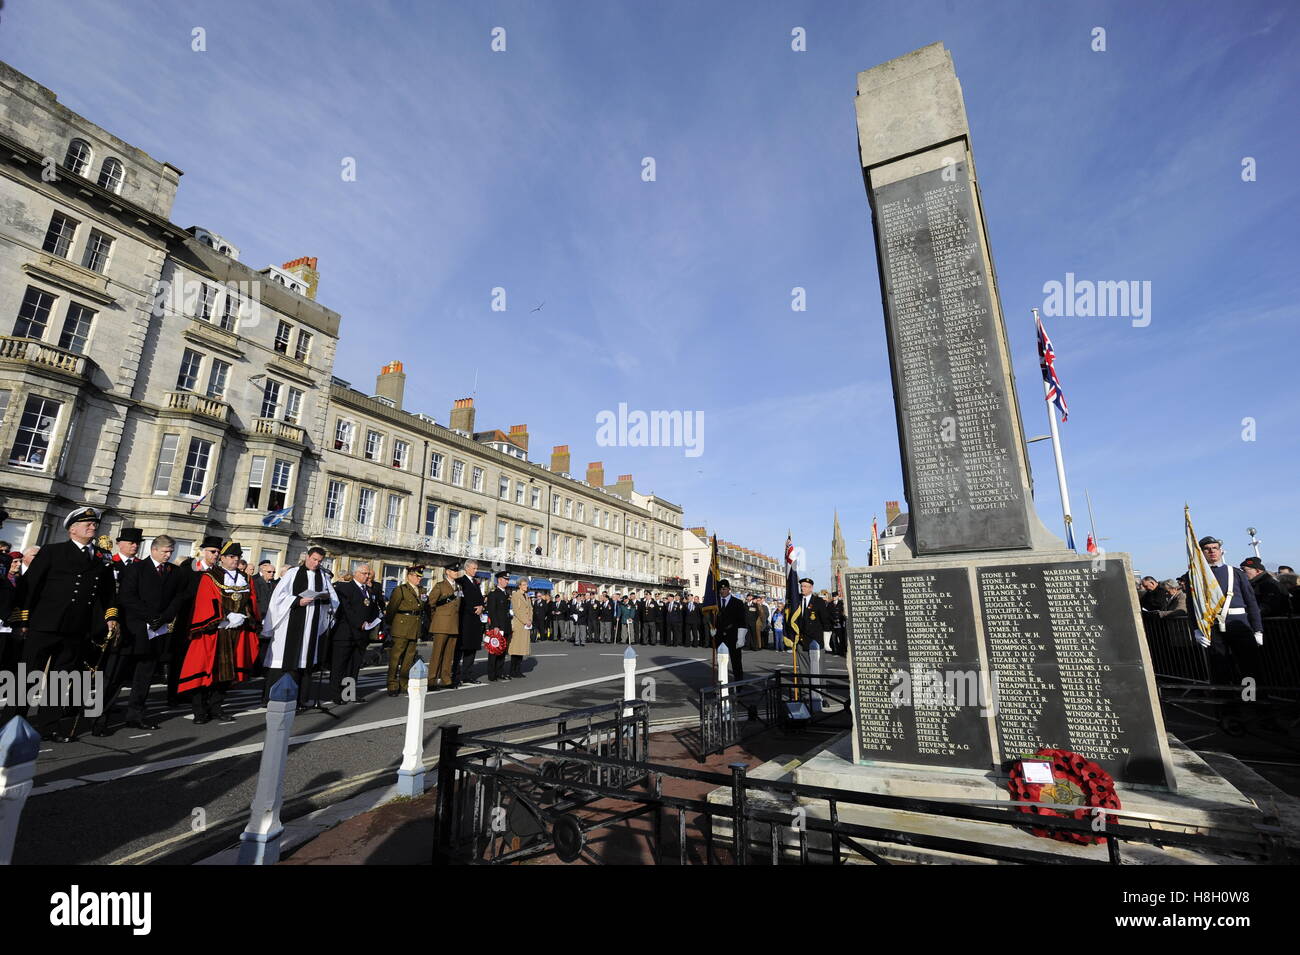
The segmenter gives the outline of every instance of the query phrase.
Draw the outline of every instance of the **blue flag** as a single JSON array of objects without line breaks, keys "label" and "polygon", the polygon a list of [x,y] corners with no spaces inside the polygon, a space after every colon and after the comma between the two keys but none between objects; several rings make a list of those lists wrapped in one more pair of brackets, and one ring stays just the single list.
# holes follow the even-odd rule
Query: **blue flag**
[{"label": "blue flag", "polygon": [[294,508],[291,506],[282,509],[269,512],[262,518],[262,524],[267,527],[274,527],[280,525],[289,515]]}]

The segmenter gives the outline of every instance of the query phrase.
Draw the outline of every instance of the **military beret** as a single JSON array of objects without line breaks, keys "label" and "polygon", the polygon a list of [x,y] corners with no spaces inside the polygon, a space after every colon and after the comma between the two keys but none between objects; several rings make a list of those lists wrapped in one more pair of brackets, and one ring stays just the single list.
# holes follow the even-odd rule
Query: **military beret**
[{"label": "military beret", "polygon": [[1211,536],[1202,537],[1198,542],[1198,547],[1202,548],[1210,544],[1217,544],[1222,545],[1223,542],[1218,538]]},{"label": "military beret", "polygon": [[1266,571],[1266,567],[1260,558],[1252,556],[1245,559],[1239,564],[1243,569],[1248,567],[1262,571]]}]

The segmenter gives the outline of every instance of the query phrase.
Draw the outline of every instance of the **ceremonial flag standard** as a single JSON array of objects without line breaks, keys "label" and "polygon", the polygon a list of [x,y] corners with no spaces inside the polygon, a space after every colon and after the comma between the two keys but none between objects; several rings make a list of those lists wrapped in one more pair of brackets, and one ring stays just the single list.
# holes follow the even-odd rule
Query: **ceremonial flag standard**
[{"label": "ceremonial flag standard", "polygon": [[871,541],[868,565],[873,566],[881,564],[881,557],[877,522],[877,518],[873,515],[873,519],[871,537]]},{"label": "ceremonial flag standard", "polygon": [[705,590],[701,606],[701,611],[706,614],[716,614],[719,608],[718,584],[720,579],[716,533],[711,539],[711,550],[710,565],[706,577]]},{"label": "ceremonial flag standard", "polygon": [[1226,629],[1226,608],[1228,598],[1208,564],[1197,542],[1190,516],[1189,508],[1185,504],[1185,529],[1188,558],[1188,578],[1191,616],[1197,630],[1196,639],[1204,647],[1210,646],[1212,633],[1216,625],[1220,631]]}]

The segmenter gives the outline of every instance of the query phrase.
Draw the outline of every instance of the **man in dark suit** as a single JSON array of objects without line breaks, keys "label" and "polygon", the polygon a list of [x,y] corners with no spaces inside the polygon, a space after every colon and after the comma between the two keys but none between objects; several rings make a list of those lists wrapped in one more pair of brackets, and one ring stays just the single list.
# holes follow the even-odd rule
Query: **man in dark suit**
[{"label": "man in dark suit", "polygon": [[741,643],[747,634],[746,606],[743,600],[732,595],[728,580],[720,580],[718,586],[719,611],[717,615],[717,631],[715,637],[716,645],[726,645],[730,654],[730,680],[739,680],[744,678]]},{"label": "man in dark suit", "polygon": [[277,581],[275,577],[275,565],[269,560],[263,560],[258,565],[256,574],[250,578],[253,585],[258,607],[264,609],[269,607],[271,597],[274,591]]},{"label": "man in dark suit", "polygon": [[[60,731],[59,720],[72,709],[72,700],[55,698],[51,691],[76,687],[77,673],[88,653],[91,633],[104,625],[110,641],[117,637],[116,589],[110,560],[93,545],[101,517],[93,507],[76,508],[64,518],[69,539],[42,547],[23,576],[13,617],[25,639],[21,661],[29,674],[48,672],[42,704],[32,725],[46,741],[67,742],[72,738]],[[20,715],[27,715],[27,700],[23,699],[17,708]]]},{"label": "man in dark suit", "polygon": [[92,724],[92,736],[109,736],[109,712],[122,687],[129,684],[130,688],[126,712],[126,726],[132,729],[155,730],[159,726],[147,714],[147,698],[165,640],[165,632],[159,632],[171,622],[161,619],[172,602],[180,579],[179,569],[170,563],[176,542],[169,536],[160,535],[151,542],[149,557],[142,559],[132,559],[120,572],[117,591],[118,613],[122,634],[117,647],[106,659],[104,667],[106,690],[103,714]]},{"label": "man in dark suit", "polygon": [[453,688],[465,683],[481,683],[471,676],[475,657],[481,645],[486,625],[482,618],[485,614],[485,601],[476,577],[478,566],[475,560],[467,560],[463,566],[463,574],[456,580],[462,592],[459,623],[458,646],[452,672]]},{"label": "man in dark suit", "polygon": [[359,675],[367,644],[377,638],[378,629],[383,619],[383,608],[371,588],[373,573],[369,564],[362,564],[353,571],[353,580],[334,584],[340,602],[332,637],[331,677],[333,702],[338,705],[365,702],[359,687]]},{"label": "man in dark suit", "polygon": [[684,608],[684,620],[686,645],[693,647],[702,647],[704,643],[704,624],[703,615],[700,603],[694,594],[690,594]]},{"label": "man in dark suit", "polygon": [[675,594],[670,596],[665,608],[666,624],[666,644],[675,647],[683,645],[684,606]]},{"label": "man in dark suit", "polygon": [[799,601],[787,609],[787,620],[785,626],[785,639],[797,640],[795,646],[797,671],[802,675],[810,671],[809,651],[812,643],[816,642],[820,645],[824,639],[824,631],[831,625],[828,605],[822,596],[813,593],[814,581],[810,578],[801,578],[800,583],[801,595]]},{"label": "man in dark suit", "polygon": [[[490,627],[501,631],[507,643],[511,637],[512,627],[509,588],[509,572],[501,571],[494,579],[495,585],[486,598],[485,605]],[[489,671],[489,681],[510,680],[512,676],[502,671],[506,653],[498,654],[488,654]]]}]

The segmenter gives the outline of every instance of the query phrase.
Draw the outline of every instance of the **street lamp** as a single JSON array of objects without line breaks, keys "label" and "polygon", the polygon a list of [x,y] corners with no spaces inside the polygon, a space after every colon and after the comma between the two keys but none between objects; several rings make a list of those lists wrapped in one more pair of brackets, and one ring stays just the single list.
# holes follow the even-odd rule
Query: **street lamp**
[{"label": "street lamp", "polygon": [[1254,551],[1254,556],[1258,559],[1260,559],[1260,555],[1259,546],[1261,542],[1255,538],[1256,532],[1256,528],[1252,527],[1248,527],[1247,532],[1250,537],[1250,545]]}]

